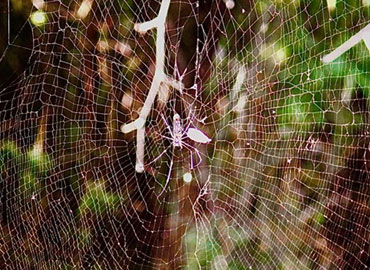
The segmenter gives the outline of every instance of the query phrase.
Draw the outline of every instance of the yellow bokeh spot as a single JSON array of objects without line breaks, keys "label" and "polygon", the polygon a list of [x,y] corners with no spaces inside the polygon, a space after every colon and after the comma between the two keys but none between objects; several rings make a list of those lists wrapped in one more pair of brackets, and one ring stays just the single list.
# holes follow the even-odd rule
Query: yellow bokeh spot
[{"label": "yellow bokeh spot", "polygon": [[263,60],[269,60],[273,61],[276,65],[279,65],[285,62],[287,59],[289,53],[287,49],[287,48],[279,46],[278,44],[271,44],[267,45],[262,45],[260,51],[260,55]]},{"label": "yellow bokeh spot", "polygon": [[287,51],[283,48],[282,48],[278,50],[274,53],[274,59],[277,64],[280,64],[285,61],[286,57],[287,57],[286,52]]},{"label": "yellow bokeh spot", "polygon": [[331,11],[335,9],[336,7],[336,0],[327,0],[327,4],[329,11]]},{"label": "yellow bokeh spot", "polygon": [[40,26],[44,25],[47,21],[47,16],[45,12],[41,10],[40,10],[32,13],[30,19],[32,24],[36,26]]}]

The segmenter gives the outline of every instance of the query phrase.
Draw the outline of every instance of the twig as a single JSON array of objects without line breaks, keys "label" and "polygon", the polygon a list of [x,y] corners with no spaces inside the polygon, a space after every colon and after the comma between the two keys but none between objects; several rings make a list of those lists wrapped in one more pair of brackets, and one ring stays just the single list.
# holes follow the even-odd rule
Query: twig
[{"label": "twig", "polygon": [[323,63],[329,63],[333,61],[339,57],[344,53],[360,42],[363,39],[370,53],[370,24],[369,24],[361,30],[356,34],[337,48],[332,52],[322,58]]},{"label": "twig", "polygon": [[170,2],[170,0],[162,0],[161,6],[157,17],[147,22],[135,24],[134,28],[138,33],[144,34],[155,27],[157,29],[156,42],[156,54],[155,71],[150,89],[140,113],[139,118],[134,121],[124,125],[120,128],[122,132],[126,133],[137,130],[136,164],[135,169],[138,173],[142,173],[144,170],[145,123],[155,99],[161,86],[161,83],[167,83],[171,81],[167,77],[164,70],[165,64],[165,24]]},{"label": "twig", "polygon": [[145,134],[145,128],[141,128],[137,129],[137,139],[136,158],[136,162],[135,169],[138,173],[142,173],[144,170],[144,160]]},{"label": "twig", "polygon": [[233,105],[237,99],[237,103],[233,106],[232,110],[237,112],[241,112],[244,108],[244,107],[246,100],[246,95],[245,93],[239,94],[240,93],[245,80],[246,80],[246,71],[244,66],[240,65],[236,78],[234,85],[231,92],[231,98]]}]

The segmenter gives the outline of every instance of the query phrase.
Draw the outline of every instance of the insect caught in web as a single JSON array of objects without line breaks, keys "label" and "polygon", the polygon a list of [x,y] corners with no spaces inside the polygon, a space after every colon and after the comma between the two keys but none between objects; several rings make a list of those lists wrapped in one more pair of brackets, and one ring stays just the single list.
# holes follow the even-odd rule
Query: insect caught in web
[{"label": "insect caught in web", "polygon": [[[168,136],[162,134],[161,137],[170,141],[172,143],[167,148],[152,161],[147,165],[151,164],[155,162],[159,159],[172,147],[172,151],[186,149],[190,154],[190,169],[192,170],[200,165],[202,161],[201,153],[196,147],[191,144],[187,142],[188,139],[196,143],[204,144],[208,144],[211,140],[205,133],[198,129],[192,126],[192,121],[190,116],[189,118],[189,122],[184,128],[180,115],[175,112],[172,119],[172,128],[168,122],[163,114],[161,114],[161,118],[165,124],[169,134]],[[170,181],[173,164],[173,156],[170,160],[169,170],[165,184],[159,196],[165,191]],[[195,163],[193,156],[193,152],[195,153],[197,161]]]}]

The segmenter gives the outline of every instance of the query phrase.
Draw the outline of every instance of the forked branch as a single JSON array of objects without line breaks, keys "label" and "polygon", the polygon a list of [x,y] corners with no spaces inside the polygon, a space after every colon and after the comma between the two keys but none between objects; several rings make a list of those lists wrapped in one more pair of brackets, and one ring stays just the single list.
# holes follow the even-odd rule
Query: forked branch
[{"label": "forked branch", "polygon": [[123,133],[128,133],[137,130],[137,137],[136,160],[135,170],[141,174],[144,170],[144,160],[145,138],[145,123],[155,99],[159,91],[162,84],[166,83],[173,87],[180,85],[182,83],[176,83],[165,74],[165,33],[166,27],[165,25],[170,3],[170,0],[162,0],[161,6],[157,17],[149,21],[135,24],[134,28],[138,33],[144,34],[148,31],[155,28],[157,29],[156,42],[155,41],[156,50],[155,70],[151,86],[143,106],[140,112],[139,118],[134,121],[124,125],[120,128]]}]

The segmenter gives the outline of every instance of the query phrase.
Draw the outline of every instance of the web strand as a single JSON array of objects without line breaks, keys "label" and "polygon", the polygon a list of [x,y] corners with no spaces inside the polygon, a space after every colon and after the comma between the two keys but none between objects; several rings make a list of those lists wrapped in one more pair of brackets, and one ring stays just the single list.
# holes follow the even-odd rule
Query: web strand
[{"label": "web strand", "polygon": [[119,270],[123,269],[252,270],[302,269],[309,270],[367,270],[370,264],[370,141],[369,137],[370,77],[370,0],[352,1],[286,0],[214,0],[113,0],[33,1],[8,0],[0,5],[0,268],[8,270],[31,269]]}]

